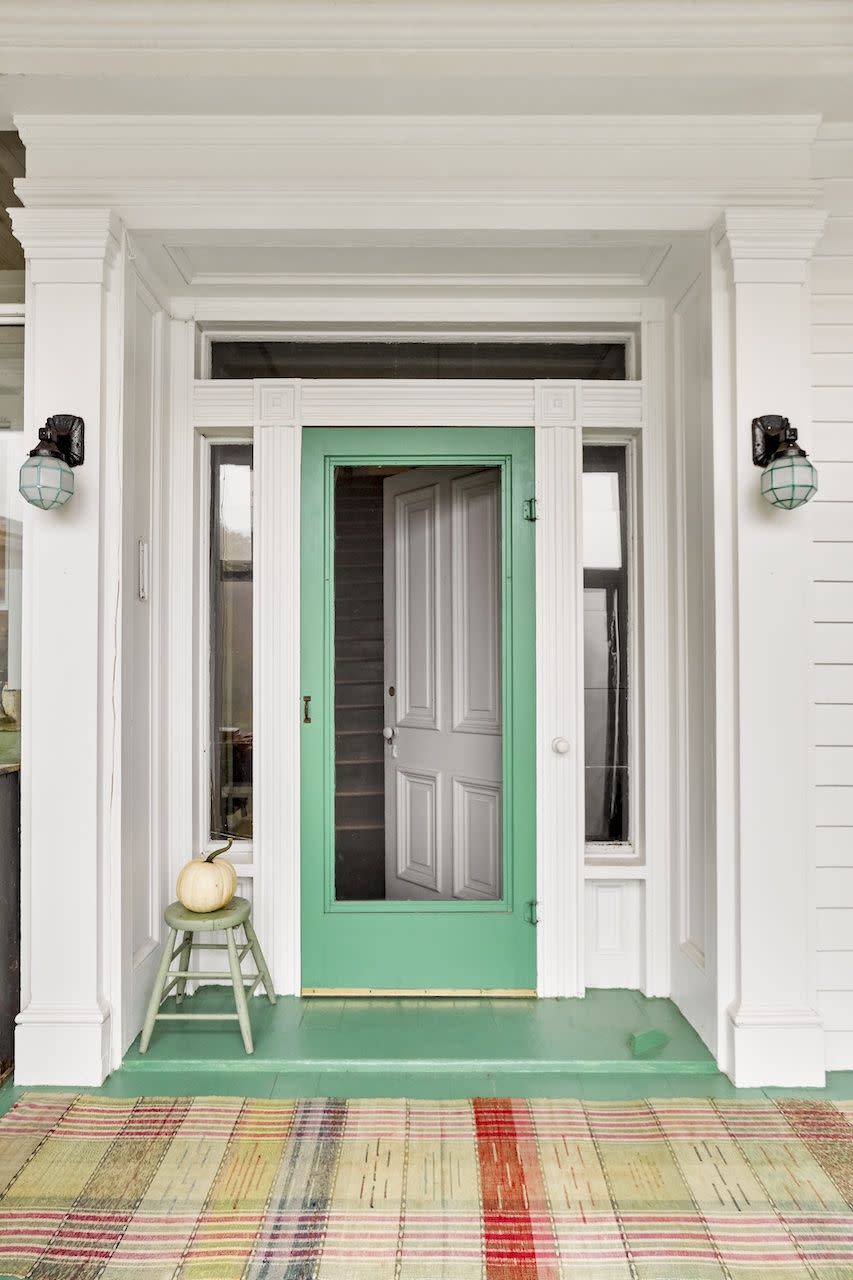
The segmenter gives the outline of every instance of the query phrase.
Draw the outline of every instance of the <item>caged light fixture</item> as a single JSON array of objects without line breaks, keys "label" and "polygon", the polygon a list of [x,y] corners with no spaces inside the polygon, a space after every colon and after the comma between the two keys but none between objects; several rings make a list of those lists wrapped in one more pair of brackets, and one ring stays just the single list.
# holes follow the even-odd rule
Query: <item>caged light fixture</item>
[{"label": "caged light fixture", "polygon": [[61,414],[50,417],[39,431],[39,443],[30,453],[21,467],[19,478],[19,491],[28,503],[45,510],[64,505],[72,496],[75,488],[73,469],[84,462],[84,420],[77,415]]},{"label": "caged light fixture", "polygon": [[779,415],[765,415],[752,420],[752,447],[754,464],[764,469],[761,479],[761,494],[770,504],[790,511],[808,502],[818,490],[818,472],[809,460],[805,451],[797,444],[798,432],[790,424],[788,419]]}]

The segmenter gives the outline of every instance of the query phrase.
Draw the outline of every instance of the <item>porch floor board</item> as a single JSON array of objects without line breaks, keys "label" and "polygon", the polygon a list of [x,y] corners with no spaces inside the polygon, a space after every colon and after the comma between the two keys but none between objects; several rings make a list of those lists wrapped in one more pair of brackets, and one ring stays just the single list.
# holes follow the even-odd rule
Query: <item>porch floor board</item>
[{"label": "porch floor board", "polygon": [[[342,1073],[401,1077],[422,1074],[445,1077],[548,1075],[717,1075],[716,1063],[703,1042],[670,1000],[649,998],[630,990],[591,990],[584,999],[418,998],[281,998],[273,1008],[262,996],[250,1002],[255,1054],[246,1056],[233,1024],[157,1023],[148,1053],[140,1055],[137,1040],[126,1055],[123,1069],[129,1073],[226,1071],[242,1076],[251,1074],[341,1077]],[[184,1001],[186,1012],[225,1012],[234,1008],[231,988],[208,985]],[[629,1035],[657,1028],[670,1040],[654,1057],[634,1059],[630,1051]],[[171,998],[163,1005],[163,1011],[180,1012]]]}]

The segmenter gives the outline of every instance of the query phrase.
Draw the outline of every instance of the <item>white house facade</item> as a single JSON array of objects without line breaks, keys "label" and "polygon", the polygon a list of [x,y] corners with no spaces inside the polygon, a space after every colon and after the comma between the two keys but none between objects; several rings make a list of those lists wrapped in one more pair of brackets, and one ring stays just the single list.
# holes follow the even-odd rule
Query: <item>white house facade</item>
[{"label": "white house facade", "polygon": [[[821,1085],[827,1070],[853,1069],[853,10],[845,0],[463,3],[64,5],[7,3],[0,40],[0,127],[19,136],[26,158],[9,217],[27,267],[1,284],[5,319],[25,326],[22,462],[48,417],[74,413],[85,421],[85,457],[68,504],[47,512],[13,497],[23,532],[21,675],[22,986],[14,1049],[20,1084],[98,1085],[138,1036],[165,935],[163,914],[182,864],[228,834],[279,993],[337,990],[497,990],[581,999],[589,987],[625,987],[672,999],[737,1085]],[[315,678],[312,582],[327,581],[311,557],[311,461],[316,451],[349,475],[440,464],[453,484],[475,465],[501,474],[498,506],[459,506],[461,513],[504,511],[501,589],[469,588],[470,618],[446,643],[469,700],[451,718],[472,753],[476,737],[503,732],[504,764],[491,783],[455,783],[447,818],[493,858],[452,867],[455,897],[516,912],[523,964],[469,971],[462,923],[457,962],[377,963],[379,977],[363,977],[339,938],[357,938],[355,892],[322,958],[307,872],[324,811],[338,832],[347,792],[315,767],[312,708],[335,709]],[[597,759],[590,665],[594,576],[596,451],[605,450],[620,506],[619,598],[628,601],[608,648],[619,741]],[[789,418],[820,474],[816,499],[793,511],[765,502],[753,457],[752,420],[768,413]],[[405,728],[434,713],[417,702],[417,671],[430,668],[429,605],[407,648],[409,722],[401,712],[383,774],[418,823],[439,820],[437,775],[421,762],[404,774]],[[252,460],[249,539],[210,572],[222,467]],[[218,716],[222,680],[240,681],[215,646],[235,643],[241,611],[248,616],[250,733]],[[489,632],[475,624],[502,607],[504,702],[474,677],[489,664]],[[412,348],[412,376],[364,376],[365,344]],[[425,348],[476,351],[474,373],[426,373]],[[437,894],[440,855],[412,845],[407,883]],[[224,577],[245,584],[223,633],[218,602]],[[521,503],[529,530],[529,580],[506,559],[522,549]],[[592,829],[601,778],[610,789],[610,826]],[[458,557],[452,571],[486,583],[485,560]],[[548,354],[573,348],[577,363],[555,371]],[[519,377],[495,369],[517,347]],[[460,524],[473,548],[486,525]],[[251,786],[238,769],[249,741]],[[511,577],[517,631],[507,631]]]}]

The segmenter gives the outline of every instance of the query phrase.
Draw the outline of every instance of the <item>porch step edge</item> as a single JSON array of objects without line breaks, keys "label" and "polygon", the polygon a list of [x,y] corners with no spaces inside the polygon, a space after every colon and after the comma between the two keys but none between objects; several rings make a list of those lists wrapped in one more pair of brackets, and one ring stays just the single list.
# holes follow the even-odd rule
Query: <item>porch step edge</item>
[{"label": "porch step edge", "polygon": [[213,1060],[207,1058],[189,1059],[125,1058],[121,1068],[127,1072],[208,1072],[222,1070],[241,1073],[272,1072],[279,1074],[408,1074],[421,1072],[445,1074],[468,1073],[504,1074],[647,1075],[718,1075],[720,1070],[714,1060],[658,1060],[510,1059],[491,1060],[454,1058],[432,1059],[401,1058],[395,1059],[365,1059],[351,1060],[316,1058],[293,1060],[259,1058],[253,1057]]}]

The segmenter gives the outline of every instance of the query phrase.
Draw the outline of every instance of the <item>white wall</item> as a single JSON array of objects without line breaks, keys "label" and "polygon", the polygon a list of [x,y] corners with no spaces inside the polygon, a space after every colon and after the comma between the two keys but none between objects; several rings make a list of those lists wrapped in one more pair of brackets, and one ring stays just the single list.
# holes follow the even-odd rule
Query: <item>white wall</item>
[{"label": "white wall", "polygon": [[817,864],[817,1003],[826,1031],[827,1069],[853,1069],[853,125],[824,126],[814,153],[814,175],[824,183],[823,204],[831,216],[812,265],[812,429],[802,433],[803,443],[819,467],[819,492],[810,509],[811,520],[813,584],[811,606],[814,663],[813,768],[815,828],[814,845]]}]

